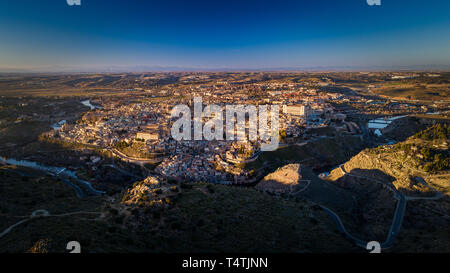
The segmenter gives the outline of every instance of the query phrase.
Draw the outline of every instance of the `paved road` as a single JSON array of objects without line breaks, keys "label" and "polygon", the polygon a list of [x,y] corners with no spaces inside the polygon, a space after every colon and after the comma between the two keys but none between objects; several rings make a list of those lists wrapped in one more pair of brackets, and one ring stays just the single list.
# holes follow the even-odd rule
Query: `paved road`
[{"label": "paved road", "polygon": [[115,149],[106,149],[115,155],[119,157],[124,161],[125,161],[137,164],[141,166],[148,163],[154,163],[158,162],[158,160],[152,159],[146,159],[136,158],[130,157]]},{"label": "paved road", "polygon": [[67,213],[55,215],[51,215],[47,210],[36,210],[32,212],[30,216],[23,216],[27,218],[20,221],[15,224],[12,225],[6,229],[1,233],[0,234],[0,238],[1,238],[11,232],[13,228],[33,219],[43,217],[61,217],[74,215],[79,214],[102,214],[99,212],[90,212],[82,211]]},{"label": "paved road", "polygon": [[[307,184],[305,186],[298,190],[294,192],[289,193],[292,195],[297,195],[299,193],[304,191],[310,186],[311,182],[310,180],[299,180],[300,183],[300,181],[307,182]],[[291,189],[297,185],[291,185],[290,189],[293,190]]]},{"label": "paved road", "polygon": [[[345,175],[371,180],[384,186],[389,188],[394,194],[394,198],[397,199],[397,203],[392,223],[389,232],[385,241],[379,245],[384,249],[392,247],[399,232],[400,232],[403,220],[404,215],[406,208],[407,200],[421,200],[438,199],[442,197],[442,193],[434,189],[428,185],[425,185],[439,194],[434,197],[406,197],[394,187],[392,187],[374,178],[351,174],[346,171],[342,163],[339,167],[343,174]],[[330,215],[337,226],[338,229],[342,232],[357,245],[361,247],[366,248],[368,241],[362,240],[354,236],[347,231],[343,223],[337,214],[330,209],[324,206],[319,206]]]},{"label": "paved road", "polygon": [[365,248],[366,248],[367,244],[368,241],[360,240],[362,239],[357,238],[348,232],[345,227],[343,223],[337,214],[333,211],[325,206],[319,205],[326,213],[330,215],[332,219],[335,223],[339,231],[343,232],[344,234],[358,246]]},{"label": "paved road", "polygon": [[32,218],[27,218],[29,219],[25,219],[20,221],[13,225],[9,227],[1,233],[0,234],[0,238],[1,238],[7,234],[15,227],[30,220]]}]

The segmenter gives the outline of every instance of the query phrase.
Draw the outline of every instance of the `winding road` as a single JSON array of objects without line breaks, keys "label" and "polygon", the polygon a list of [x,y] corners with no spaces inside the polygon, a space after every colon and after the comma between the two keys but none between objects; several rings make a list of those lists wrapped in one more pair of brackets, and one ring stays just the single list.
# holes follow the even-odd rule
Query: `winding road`
[{"label": "winding road", "polygon": [[47,217],[59,217],[70,216],[78,214],[102,214],[99,212],[88,212],[82,211],[67,213],[55,215],[50,214],[47,210],[36,210],[32,212],[30,216],[17,216],[20,217],[28,217],[10,226],[1,233],[0,234],[0,238],[4,237],[6,235],[10,232],[16,227],[26,222],[36,218]]},{"label": "winding road", "polygon": [[[436,196],[432,197],[407,197],[397,190],[396,188],[376,179],[369,177],[351,174],[346,171],[343,163],[339,167],[343,174],[346,175],[369,180],[379,183],[388,188],[393,192],[395,200],[397,198],[397,203],[392,223],[389,231],[385,241],[382,243],[380,245],[382,249],[386,249],[392,247],[399,232],[400,232],[407,203],[407,200],[435,200],[440,198],[444,195],[442,193],[434,189],[427,184],[424,185],[436,192]],[[326,213],[330,215],[339,230],[343,233],[358,246],[365,248],[369,242],[358,238],[349,233],[346,229],[343,223],[337,214],[333,211],[325,206],[319,205]]]}]

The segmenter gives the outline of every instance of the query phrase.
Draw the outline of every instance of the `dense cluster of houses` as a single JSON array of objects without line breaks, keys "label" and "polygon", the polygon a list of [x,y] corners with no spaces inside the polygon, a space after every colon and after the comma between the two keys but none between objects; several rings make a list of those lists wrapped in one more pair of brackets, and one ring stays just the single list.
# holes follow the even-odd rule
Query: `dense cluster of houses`
[{"label": "dense cluster of houses", "polygon": [[149,154],[155,153],[161,156],[162,161],[155,170],[162,175],[176,179],[204,181],[216,183],[231,183],[247,178],[249,174],[235,167],[241,164],[250,162],[256,159],[260,152],[261,140],[232,141],[226,140],[221,141],[187,140],[175,141],[171,135],[171,127],[174,121],[171,115],[171,110],[176,104],[185,103],[193,110],[193,97],[201,97],[203,101],[203,107],[209,104],[215,104],[221,106],[224,110],[226,105],[233,104],[252,105],[271,104],[279,105],[280,135],[281,142],[285,139],[305,139],[305,132],[310,128],[333,126],[340,133],[356,134],[360,133],[360,128],[355,122],[346,122],[346,114],[335,110],[330,101],[344,99],[342,94],[321,92],[317,90],[290,83],[252,84],[231,85],[224,82],[215,85],[199,85],[174,92],[167,92],[171,95],[184,98],[178,100],[172,99],[153,101],[145,101],[120,99],[116,100],[100,101],[102,108],[89,111],[75,124],[65,124],[54,133],[64,140],[113,149],[128,147],[135,142],[142,143],[139,147]]}]

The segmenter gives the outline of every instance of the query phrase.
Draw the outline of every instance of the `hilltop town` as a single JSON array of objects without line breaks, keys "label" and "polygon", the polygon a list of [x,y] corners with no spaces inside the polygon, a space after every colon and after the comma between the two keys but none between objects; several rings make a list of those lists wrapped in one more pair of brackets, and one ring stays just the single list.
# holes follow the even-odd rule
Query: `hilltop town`
[{"label": "hilltop town", "polygon": [[[299,227],[325,231],[336,243],[331,250],[356,251],[366,238],[385,239],[390,223],[399,213],[394,211],[401,194],[409,194],[414,183],[418,197],[430,197],[428,184],[442,192],[444,200],[433,201],[432,210],[415,209],[411,212],[446,214],[448,182],[434,178],[448,175],[448,122],[450,118],[450,74],[445,72],[416,72],[194,72],[50,75],[1,75],[0,80],[0,170],[8,182],[8,190],[26,196],[26,203],[0,202],[3,230],[14,224],[13,206],[25,214],[28,210],[46,207],[60,214],[76,210],[98,212],[101,225],[94,227],[108,236],[127,236],[142,252],[156,246],[158,250],[173,251],[177,243],[162,243],[161,238],[169,235],[183,240],[183,250],[202,250],[202,240],[209,236],[216,238],[219,250],[231,250],[230,245],[218,239],[217,234],[243,232],[271,213],[281,222],[269,224],[272,229],[295,229],[299,234]],[[277,132],[273,129],[274,122],[269,118],[269,133],[276,135],[277,147],[269,151],[262,149],[269,141],[258,136],[250,140],[251,122],[249,113],[245,114],[245,139],[228,139],[226,134],[239,132],[233,127],[230,131],[224,119],[219,122],[224,127],[222,139],[175,139],[172,129],[179,118],[171,114],[176,105],[186,105],[191,117],[188,127],[189,133],[195,135],[196,98],[201,98],[201,113],[210,105],[217,105],[224,118],[229,105],[278,107],[279,126]],[[415,159],[404,147],[412,142],[410,137],[437,124],[445,132],[438,141],[414,148],[427,158],[428,167],[408,165],[416,171],[430,174],[421,176],[425,183],[414,182],[418,175],[400,175],[390,172],[401,168],[376,165],[372,160],[394,150],[409,156]],[[221,211],[220,205],[243,201],[225,222],[230,225],[237,219],[250,219],[236,230],[220,227],[220,219],[206,218],[198,212],[205,203],[208,210]],[[307,245],[299,249],[289,243],[289,239],[280,235],[278,249],[297,251],[327,251],[325,242],[308,243],[306,238],[299,240]],[[342,220],[348,233],[365,239],[360,241],[349,240],[335,229],[329,214]],[[22,251],[8,241],[21,235],[19,227],[7,236],[0,238],[0,245],[12,251]],[[14,187],[30,180],[35,190],[31,197]],[[284,208],[305,218],[289,220],[277,214]],[[48,233],[43,232],[24,240],[22,246],[29,247]],[[93,251],[101,251],[103,243],[91,238],[83,238],[89,241]],[[270,246],[263,242],[267,237],[254,238],[258,247],[269,250]],[[56,206],[56,200],[70,197],[72,204]],[[390,185],[369,184],[376,175]],[[63,220],[61,229],[69,235],[74,231]],[[204,115],[200,117],[202,127],[213,118]],[[250,249],[250,241],[236,247],[241,250]],[[398,241],[397,251],[407,251],[406,245]],[[446,224],[431,215],[426,221]],[[155,238],[157,246],[145,240],[146,235]],[[203,238],[194,244],[188,242],[195,236]],[[390,236],[386,244],[394,244],[396,236]],[[268,209],[269,203],[275,204],[280,211]],[[390,176],[399,178],[391,186]],[[373,169],[371,173],[358,170],[361,168]],[[372,194],[378,198],[364,202]],[[192,230],[196,228],[208,230],[201,233]],[[411,92],[399,90],[406,85]],[[440,154],[434,159],[436,148]],[[321,240],[318,233],[313,240]]]},{"label": "hilltop town", "polygon": [[[168,74],[167,80],[177,77],[177,83],[164,85],[163,87],[148,86],[148,82],[162,76],[154,76],[140,75],[133,85],[123,89],[129,96],[99,97],[84,101],[92,108],[74,123],[67,123],[63,120],[56,130],[47,133],[46,137],[66,142],[82,144],[107,150],[119,157],[132,162],[161,161],[156,170],[159,174],[175,179],[227,184],[252,182],[252,174],[239,166],[256,160],[260,152],[261,140],[235,141],[206,141],[190,140],[176,141],[171,136],[171,128],[175,119],[171,117],[171,111],[176,105],[187,104],[193,113],[193,98],[202,98],[203,107],[214,104],[220,106],[224,111],[226,105],[278,105],[280,109],[280,123],[279,134],[281,147],[294,144],[300,145],[325,137],[348,136],[358,136],[363,140],[368,140],[372,135],[382,137],[380,127],[384,121],[379,122],[374,118],[382,115],[397,116],[416,114],[425,114],[447,108],[445,103],[437,102],[425,105],[418,103],[405,102],[364,95],[350,89],[344,92],[336,92],[337,88],[331,77],[307,78],[302,81],[292,79],[292,75],[266,76],[275,78],[258,81],[259,73],[254,76],[248,75],[246,79],[233,79],[239,75],[198,74],[186,75]],[[79,80],[78,86],[83,87],[91,84],[89,77]],[[400,76],[393,74],[385,77],[395,80],[409,78],[414,76]],[[117,81],[112,86],[122,88],[123,76]],[[435,77],[435,74],[425,74],[421,77]],[[369,93],[376,85],[372,84],[367,89]],[[366,124],[372,117],[375,122]],[[207,117],[203,117],[203,122],[207,121]],[[137,78],[134,74],[131,78]]]}]

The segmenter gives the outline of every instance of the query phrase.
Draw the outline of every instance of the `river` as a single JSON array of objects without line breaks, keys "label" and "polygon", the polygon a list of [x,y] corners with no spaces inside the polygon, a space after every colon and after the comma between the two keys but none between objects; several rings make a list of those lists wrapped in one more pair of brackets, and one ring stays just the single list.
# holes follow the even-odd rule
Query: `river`
[{"label": "river", "polygon": [[406,117],[406,115],[402,115],[404,116],[399,116],[388,118],[383,117],[368,121],[368,128],[371,129],[382,129],[386,128],[389,124],[393,122],[394,120]]},{"label": "river", "polygon": [[97,109],[101,109],[103,107],[97,106],[92,105],[89,99],[87,100],[81,101],[82,104],[86,106],[90,107],[91,110]]},{"label": "river", "polygon": [[[0,157],[0,162],[12,165],[27,167],[43,171],[50,174],[54,176],[59,176],[71,178],[75,180],[79,183],[90,193],[97,196],[104,194],[106,192],[96,190],[92,186],[90,182],[83,180],[78,177],[74,171],[71,171],[64,167],[60,167],[46,166],[36,162],[24,160],[8,159]],[[63,179],[64,182],[70,186],[77,192],[78,196],[82,197],[83,194],[80,188],[67,180]]]},{"label": "river", "polygon": [[61,121],[55,124],[51,125],[51,126],[54,130],[58,130],[61,129],[62,125],[64,125],[66,122],[66,120],[61,120]]},{"label": "river", "polygon": [[389,118],[383,117],[368,121],[368,128],[371,129],[375,129],[374,132],[374,134],[378,136],[382,136],[382,134],[381,130],[385,128],[395,120],[398,119],[406,117],[405,115],[402,116],[398,116]]},{"label": "river", "polygon": [[[90,110],[99,109],[103,108],[99,106],[95,106],[91,104],[89,99],[87,100],[81,101],[81,104],[86,105],[84,106],[90,107]],[[66,120],[61,120],[61,121],[52,125],[51,124],[52,129],[57,130],[61,129],[62,125],[66,123]]]}]

